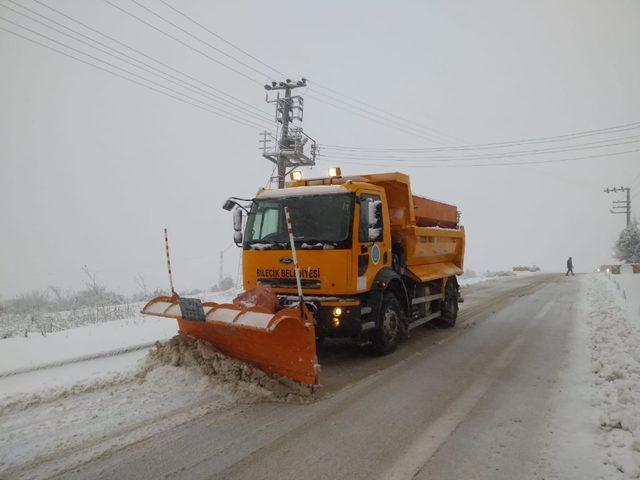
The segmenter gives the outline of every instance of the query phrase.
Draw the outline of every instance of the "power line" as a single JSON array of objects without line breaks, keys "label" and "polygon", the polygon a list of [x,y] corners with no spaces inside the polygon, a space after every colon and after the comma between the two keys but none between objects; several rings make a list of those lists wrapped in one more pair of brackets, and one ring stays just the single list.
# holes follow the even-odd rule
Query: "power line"
[{"label": "power line", "polygon": [[[368,106],[385,114],[385,116],[380,115],[352,104],[348,106],[363,112],[367,115],[358,115],[371,121],[373,116],[377,118],[376,123],[386,126],[391,123],[396,125],[392,128],[427,139],[436,143],[441,143],[437,140],[434,140],[430,132],[430,136],[420,133],[420,129],[415,127],[413,122],[370,105],[364,102],[356,100],[357,102]],[[263,61],[231,42],[185,13],[164,0],[159,1],[176,13],[223,42],[255,61],[282,76],[287,76],[276,68]],[[130,0],[162,20],[179,29],[188,35],[209,46],[217,50],[217,48],[199,37],[163,17],[149,8],[142,5],[136,0]],[[324,97],[335,100],[341,103],[346,103],[318,90],[317,94]],[[231,55],[225,54],[227,56],[250,68],[252,68]],[[353,111],[331,104],[331,106],[341,109],[354,115]],[[403,120],[401,122],[390,120],[386,116],[391,116]],[[314,82],[317,86],[339,93],[334,90],[322,86]],[[436,130],[425,128],[440,135]],[[264,72],[258,72],[260,73],[268,77]],[[345,97],[350,98],[343,94],[339,94]],[[409,126],[403,125],[409,122]],[[323,100],[320,101],[327,103]]]},{"label": "power line", "polygon": [[[266,116],[269,116],[265,111],[257,107],[253,104],[246,102],[203,81],[189,74],[179,70],[125,43],[105,33],[100,31],[81,21],[47,4],[40,0],[32,0],[40,5],[69,20],[113,42],[166,68],[176,73],[192,80],[208,88],[217,93],[235,101]],[[22,8],[27,8],[23,6]]]},{"label": "power line", "polygon": [[[405,133],[425,139],[437,144],[442,145],[446,144],[441,141],[428,134],[423,133],[414,127],[399,122],[391,119],[381,118],[379,114],[373,113],[356,105],[346,103],[345,101],[329,95],[313,90],[315,95],[306,94],[310,97],[314,98],[323,103],[327,103],[334,107],[376,122],[385,126],[389,126]],[[329,103],[324,99],[328,99],[337,103]],[[320,94],[323,98],[322,99],[315,96]]]},{"label": "power line", "polygon": [[[1,30],[58,53],[72,59],[143,87],[162,94],[186,104],[193,106],[234,122],[246,126],[253,128],[263,128],[259,125],[231,117],[227,114],[223,114],[211,108],[208,108],[200,104],[209,105],[205,102],[195,99],[196,103],[189,101],[167,92],[113,71],[90,62],[29,37],[4,27],[0,26]],[[40,36],[95,60],[132,75],[137,76],[128,71],[98,58],[57,41],[1,16],[0,19]],[[178,94],[188,98],[193,98],[186,95],[178,92]],[[143,77],[138,76],[147,82],[154,83]],[[171,89],[160,85],[161,88]]]},{"label": "power line", "polygon": [[530,144],[546,143],[557,142],[609,133],[618,133],[640,128],[640,122],[633,122],[631,123],[600,129],[582,131],[559,135],[501,142],[474,144],[446,147],[428,147],[414,148],[392,147],[370,147],[348,146],[321,144],[321,148],[331,150],[381,152],[402,153],[417,152],[415,153],[448,151],[471,150],[490,149]]},{"label": "power line", "polygon": [[[405,168],[456,168],[510,166],[535,165],[559,163],[593,159],[607,158],[634,153],[640,152],[640,148],[636,149],[610,153],[560,159],[538,160],[515,162],[495,162],[470,164],[450,163],[428,164],[404,165]],[[390,163],[355,162],[357,161],[341,161],[346,164],[365,166],[377,166],[388,167]],[[330,162],[321,158],[319,161],[329,164]],[[323,157],[319,153],[318,157]]]},{"label": "power line", "polygon": [[265,78],[270,79],[269,75],[255,68],[218,48],[210,43],[202,39],[185,29],[167,19],[153,10],[142,4],[136,0],[129,0],[134,3],[139,7],[184,33],[189,36],[195,39],[219,53],[260,75],[264,76]]},{"label": "power line", "polygon": [[[12,3],[46,20],[62,27],[76,35],[83,37],[120,55],[133,60],[133,62],[119,57],[86,41],[66,33],[31,16],[16,10],[4,4],[0,5],[13,12],[31,20],[73,40],[81,43],[134,67],[161,78],[179,87],[184,88],[198,95],[202,95],[215,101],[224,103],[230,106],[244,111],[246,115],[249,115],[261,121],[270,120],[269,116],[265,114],[261,116],[254,112],[237,105],[217,95],[212,94],[177,77],[167,73],[135,58],[94,39],[26,7],[23,6],[12,0],[7,0]],[[138,63],[139,63],[149,68],[141,67]]]},{"label": "power line", "polygon": [[263,83],[250,76],[218,60],[204,52],[183,41],[171,34],[166,32],[160,28],[123,8],[109,0],[102,0],[106,3],[120,11],[144,24],[179,43],[196,52],[214,62],[243,77],[252,82],[262,86]]},{"label": "power line", "polygon": [[[448,139],[448,142],[452,141],[460,141],[462,140],[433,128],[425,126],[391,112],[385,110],[346,94],[340,92],[334,89],[321,84],[316,81],[310,81],[311,85],[319,88],[324,89],[344,98],[351,100],[351,101],[365,106],[372,110],[379,112],[385,116],[396,118],[403,123],[407,123],[411,125],[415,125],[420,128],[412,127],[415,129],[424,130],[441,137]],[[322,95],[328,96],[326,93]]]},{"label": "power line", "polygon": [[336,109],[341,110],[360,117],[378,124],[388,128],[391,128],[415,137],[419,137],[428,140],[433,141],[430,137],[410,131],[405,128],[386,123],[373,116],[349,109],[343,105],[334,103],[325,99],[316,96],[312,94],[307,93],[306,96],[314,99],[320,102],[324,105],[328,105]]},{"label": "power line", "polygon": [[477,154],[458,156],[441,156],[407,157],[366,155],[362,154],[358,155],[352,154],[319,154],[322,156],[333,158],[345,158],[355,160],[380,160],[403,163],[420,161],[439,162],[450,162],[479,159],[495,159],[536,155],[542,155],[552,153],[563,153],[582,150],[586,150],[631,144],[640,142],[640,135],[622,137],[581,144],[541,149],[524,150],[486,154]]},{"label": "power line", "polygon": [[259,59],[223,37],[205,26],[182,11],[176,8],[168,2],[164,0],[158,0],[172,10],[207,32],[248,57],[271,70],[278,75],[282,77],[287,77],[289,76]]}]

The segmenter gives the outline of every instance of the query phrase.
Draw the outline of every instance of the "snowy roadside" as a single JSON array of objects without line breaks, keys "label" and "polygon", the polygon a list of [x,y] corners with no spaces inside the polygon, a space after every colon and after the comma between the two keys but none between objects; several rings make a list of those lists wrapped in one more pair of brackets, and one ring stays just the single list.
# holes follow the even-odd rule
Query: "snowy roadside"
[{"label": "snowy roadside", "polygon": [[626,273],[615,275],[608,274],[601,274],[608,280],[607,284],[618,300],[622,307],[626,308],[630,320],[634,322],[640,327],[640,274]]},{"label": "snowy roadside", "polygon": [[[149,349],[155,342],[169,339],[177,333],[177,323],[173,320],[137,314],[128,318],[74,327],[44,335],[36,334],[0,339],[0,406],[4,397],[35,392],[42,390],[70,388],[75,384],[113,380],[136,370]],[[223,303],[230,302],[237,293],[236,289],[223,292],[204,294],[201,299]]]},{"label": "snowy roadside", "polygon": [[224,356],[202,342],[180,336],[153,348],[137,369],[105,380],[77,384],[69,389],[40,391],[36,394],[5,398],[0,407],[0,478],[48,478],[111,450],[124,448],[128,445],[182,424],[205,414],[224,411],[236,405],[264,401],[306,401],[310,394],[308,390],[289,381],[274,379],[263,372],[244,363]]},{"label": "snowy roadside", "polygon": [[[611,478],[630,479],[640,478],[640,348],[640,323],[637,318],[632,318],[632,308],[627,308],[629,303],[635,304],[640,294],[640,288],[627,292],[627,298],[632,297],[632,301],[628,303],[606,277],[593,274],[583,278],[583,307],[588,313],[587,324],[589,329],[593,390],[592,404],[600,413],[601,445],[605,452],[604,463],[611,467]],[[640,274],[638,279],[631,279],[632,284],[640,280]]]}]

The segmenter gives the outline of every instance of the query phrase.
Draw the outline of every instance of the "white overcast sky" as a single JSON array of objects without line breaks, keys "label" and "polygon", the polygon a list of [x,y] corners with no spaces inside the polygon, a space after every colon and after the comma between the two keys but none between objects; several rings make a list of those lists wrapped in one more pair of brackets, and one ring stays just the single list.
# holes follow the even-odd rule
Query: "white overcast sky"
[{"label": "white overcast sky", "polygon": [[[220,206],[228,195],[250,196],[268,180],[272,166],[258,154],[258,128],[243,126],[96,69],[0,30],[0,239],[0,296],[6,298],[30,289],[57,285],[67,289],[83,287],[82,265],[87,265],[107,287],[126,294],[136,288],[134,277],[142,275],[149,287],[166,286],[162,228],[169,227],[175,278],[178,288],[208,287],[218,281],[218,252],[232,244],[231,218]],[[494,142],[559,135],[640,121],[640,2],[636,1],[364,1],[167,1],[269,65],[296,78],[300,75],[458,139],[458,144]],[[414,191],[459,205],[467,230],[467,266],[477,271],[535,263],[547,270],[561,270],[571,254],[578,270],[589,270],[611,260],[611,247],[625,220],[609,213],[610,202],[621,197],[601,192],[608,185],[631,185],[640,193],[640,152],[618,156],[539,165],[468,168],[416,168],[397,163],[363,166],[331,161],[348,174],[397,170],[411,174]],[[239,65],[234,66],[259,82],[250,81],[139,22],[101,0],[39,0],[193,77],[271,113],[260,85],[266,78]],[[437,144],[332,107],[311,87],[306,91],[305,130],[324,144],[381,147],[433,147]],[[232,61],[156,18],[130,0],[111,0],[206,53],[210,57],[233,65]],[[136,0],[239,59],[241,54],[187,21],[156,0]],[[0,6],[0,16],[88,52],[88,48]],[[22,12],[17,3],[79,30],[77,26],[32,0],[0,0],[0,4]],[[53,42],[0,19],[0,26],[53,46]],[[235,277],[238,250],[227,249],[225,271]],[[613,148],[577,152],[566,157],[640,148],[637,143]],[[247,57],[241,57],[258,70],[270,72]],[[329,163],[319,163],[312,174],[322,173]],[[564,158],[556,154],[525,159]],[[633,208],[640,209],[640,195],[635,195]]]}]

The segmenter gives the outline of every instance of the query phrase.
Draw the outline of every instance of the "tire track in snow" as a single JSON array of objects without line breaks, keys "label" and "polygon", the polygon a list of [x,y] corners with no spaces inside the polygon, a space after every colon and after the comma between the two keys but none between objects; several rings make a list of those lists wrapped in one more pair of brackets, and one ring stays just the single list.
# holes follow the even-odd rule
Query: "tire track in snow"
[{"label": "tire track in snow", "polygon": [[152,341],[140,344],[86,355],[58,361],[46,363],[38,365],[0,372],[0,378],[5,378],[11,376],[34,372],[52,368],[88,361],[120,355],[151,348],[157,341]]}]

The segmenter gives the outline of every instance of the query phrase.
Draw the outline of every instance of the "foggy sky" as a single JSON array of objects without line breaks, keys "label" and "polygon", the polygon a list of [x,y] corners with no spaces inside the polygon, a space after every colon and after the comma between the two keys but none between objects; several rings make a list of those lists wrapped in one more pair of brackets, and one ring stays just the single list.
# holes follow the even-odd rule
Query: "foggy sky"
[{"label": "foggy sky", "polygon": [[[219,251],[232,243],[231,217],[220,206],[228,195],[251,196],[268,180],[272,166],[258,153],[258,129],[242,126],[115,77],[0,31],[0,224],[2,230],[0,256],[0,297],[5,298],[27,290],[55,285],[65,288],[82,288],[84,264],[108,287],[126,294],[137,288],[134,278],[141,274],[149,288],[166,287],[162,229],[169,227],[175,284],[180,290],[217,284]],[[287,2],[170,0],[175,5],[257,57],[294,77],[301,75],[470,143],[494,142],[563,134],[640,121],[640,3],[635,1],[526,1]],[[479,271],[534,263],[546,270],[561,270],[570,254],[578,271],[587,271],[612,260],[611,247],[624,223],[624,216],[608,214],[611,200],[623,198],[601,192],[608,185],[633,184],[640,193],[640,154],[545,165],[473,168],[410,168],[398,163],[387,167],[341,164],[344,174],[402,170],[411,175],[414,191],[458,205],[467,231],[467,267]],[[270,113],[263,89],[128,17],[100,0],[46,2],[78,19]],[[436,144],[340,111],[314,98],[311,85],[305,105],[304,130],[325,144],[391,147],[432,147]],[[235,278],[239,251],[235,246],[225,252],[225,272]],[[170,12],[157,1],[141,2],[168,16]],[[321,162],[308,175],[322,175],[331,162]],[[0,7],[3,18],[21,18]],[[121,6],[134,10],[129,0],[116,0]],[[213,37],[208,40],[236,55]],[[22,4],[38,8],[31,0],[19,0]],[[639,194],[632,205],[640,210]]]}]

